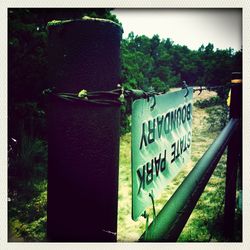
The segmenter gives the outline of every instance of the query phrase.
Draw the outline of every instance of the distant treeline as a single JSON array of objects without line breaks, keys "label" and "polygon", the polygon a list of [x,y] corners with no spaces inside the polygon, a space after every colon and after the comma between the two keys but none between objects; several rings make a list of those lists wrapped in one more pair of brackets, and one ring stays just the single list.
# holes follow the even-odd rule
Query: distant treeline
[{"label": "distant treeline", "polygon": [[[169,38],[164,39],[160,39],[158,35],[154,35],[151,39],[144,35],[140,36],[130,33],[127,38],[122,40],[122,78],[123,86],[128,89],[133,88],[139,88],[146,91],[153,90],[158,92],[167,91],[172,87],[181,87],[184,80],[189,86],[200,85],[210,86],[225,85],[230,82],[231,74],[232,71],[241,71],[242,67],[242,51],[235,51],[230,48],[223,50],[219,49],[215,50],[213,44],[209,43],[205,46],[203,45],[197,50],[190,50],[187,46],[183,46],[176,44]],[[122,128],[128,131],[129,127],[129,122],[127,118],[131,111],[131,106],[128,102],[122,110]],[[220,97],[224,100],[227,95],[228,89],[221,88],[216,90]]]},{"label": "distant treeline", "polygon": [[231,73],[233,71],[241,71],[242,63],[242,52],[229,48],[225,50],[215,49],[213,44],[202,45],[198,50],[190,50],[187,46],[183,46],[176,44],[169,38],[161,39],[158,35],[154,35],[151,39],[144,35],[140,36],[136,35],[133,32],[129,34],[127,39],[123,39],[122,44],[122,80],[126,87],[141,88],[146,90],[152,88],[153,88],[157,91],[162,91],[169,87],[175,87],[179,85],[184,81],[190,85],[223,85],[230,81]]}]

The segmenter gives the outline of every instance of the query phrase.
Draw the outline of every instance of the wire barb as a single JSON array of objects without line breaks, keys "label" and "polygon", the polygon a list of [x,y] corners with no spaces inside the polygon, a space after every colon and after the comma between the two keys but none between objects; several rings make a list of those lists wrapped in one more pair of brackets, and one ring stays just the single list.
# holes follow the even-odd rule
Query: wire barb
[{"label": "wire barb", "polygon": [[153,219],[157,218],[156,217],[156,212],[154,200],[153,191],[152,189],[150,193],[149,194],[150,199],[151,198],[153,209]]},{"label": "wire barb", "polygon": [[205,90],[211,91],[216,90],[221,88],[228,89],[226,88],[230,88],[235,85],[232,84],[230,83],[223,85],[216,85],[210,86],[212,85],[204,86],[200,85],[197,89],[197,86],[190,86],[193,87],[193,92],[195,92],[199,91],[198,95],[200,95],[204,89]]},{"label": "wire barb", "polygon": [[154,108],[156,104],[156,99],[155,95],[150,96],[150,97],[148,95],[147,99],[148,103],[150,99],[151,96],[153,98],[153,103],[151,107],[150,105],[150,108],[151,112]]},{"label": "wire barb", "polygon": [[189,95],[188,83],[187,85],[186,81],[183,81],[183,85],[182,89],[186,89],[187,93],[186,91],[186,94],[183,96],[186,97]]}]

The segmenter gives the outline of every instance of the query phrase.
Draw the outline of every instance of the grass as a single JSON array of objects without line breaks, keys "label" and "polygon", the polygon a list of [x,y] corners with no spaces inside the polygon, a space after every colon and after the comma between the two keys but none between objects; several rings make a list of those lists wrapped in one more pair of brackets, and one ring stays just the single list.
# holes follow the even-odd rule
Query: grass
[{"label": "grass", "polygon": [[[198,202],[182,232],[178,240],[180,242],[198,242],[221,241],[228,241],[223,238],[222,227],[222,223],[224,203],[225,175],[226,159],[226,153],[224,153]],[[136,222],[131,219],[132,189],[131,176],[131,158],[130,154],[131,146],[131,134],[129,133],[121,137],[120,152],[119,189],[118,212],[118,241],[125,242],[137,241],[145,230],[146,220],[142,217]],[[221,130],[215,129],[210,130],[211,126],[209,122],[209,113],[205,110],[194,106],[193,113],[193,121],[192,152],[191,161],[173,180],[165,189],[160,196],[155,202],[156,214],[160,211],[165,204],[191,170],[195,164],[218,135]],[[235,217],[238,221],[238,230],[233,241],[241,241],[241,234],[240,215]],[[208,98],[216,94],[207,92],[203,97]],[[152,207],[147,210],[150,216],[152,222]],[[201,100],[202,97],[195,95],[194,100]]]}]

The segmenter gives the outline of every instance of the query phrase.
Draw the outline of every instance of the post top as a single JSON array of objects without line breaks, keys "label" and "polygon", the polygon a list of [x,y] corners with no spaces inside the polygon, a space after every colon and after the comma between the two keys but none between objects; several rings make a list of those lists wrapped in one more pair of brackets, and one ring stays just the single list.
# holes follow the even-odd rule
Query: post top
[{"label": "post top", "polygon": [[232,72],[231,83],[242,83],[242,73],[240,72]]},{"label": "post top", "polygon": [[60,20],[53,20],[48,22],[47,24],[47,28],[50,29],[53,27],[58,27],[62,25],[67,24],[79,22],[85,23],[90,22],[94,23],[99,23],[110,24],[117,27],[118,28],[123,32],[122,26],[119,24],[111,20],[107,19],[98,18],[94,18],[87,16],[85,16],[80,19],[76,19]]}]

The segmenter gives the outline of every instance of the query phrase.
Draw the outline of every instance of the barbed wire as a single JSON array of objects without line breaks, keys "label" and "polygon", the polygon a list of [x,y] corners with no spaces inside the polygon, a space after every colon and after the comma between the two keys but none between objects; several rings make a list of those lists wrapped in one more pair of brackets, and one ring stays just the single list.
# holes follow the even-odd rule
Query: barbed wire
[{"label": "barbed wire", "polygon": [[[102,105],[114,105],[118,106],[122,104],[126,98],[138,99],[143,98],[148,99],[155,96],[167,93],[169,91],[160,91],[158,92],[153,90],[147,91],[140,89],[125,89],[120,85],[118,84],[117,88],[112,90],[106,91],[88,91],[84,89],[77,93],[72,93],[62,92],[56,93],[54,87],[44,90],[42,94],[48,95],[68,101],[75,102],[84,103],[88,103]],[[222,88],[230,88],[235,85],[230,83],[225,85],[201,86],[188,86],[184,80],[183,82],[183,86],[178,88],[186,89],[187,91],[185,98],[189,93],[189,89],[193,87],[193,92],[199,91],[199,95],[205,90],[211,91]]]},{"label": "barbed wire", "polygon": [[195,92],[199,91],[201,93],[197,94],[200,95],[204,89],[205,90],[211,91],[223,88],[224,89],[228,89],[232,87],[232,86],[236,86],[235,85],[230,83],[225,85],[220,85],[214,86],[216,85],[210,86],[192,86],[193,88],[193,92]]},{"label": "barbed wire", "polygon": [[121,101],[120,99],[121,93],[121,89],[116,89],[109,91],[88,91],[84,89],[82,90],[78,93],[69,93],[63,92],[55,93],[55,88],[51,88],[53,89],[47,89],[43,91],[43,94],[51,96],[54,98],[58,98],[66,101],[82,103],[86,103],[93,104],[102,105],[113,106],[111,105],[117,106],[121,105]]}]

